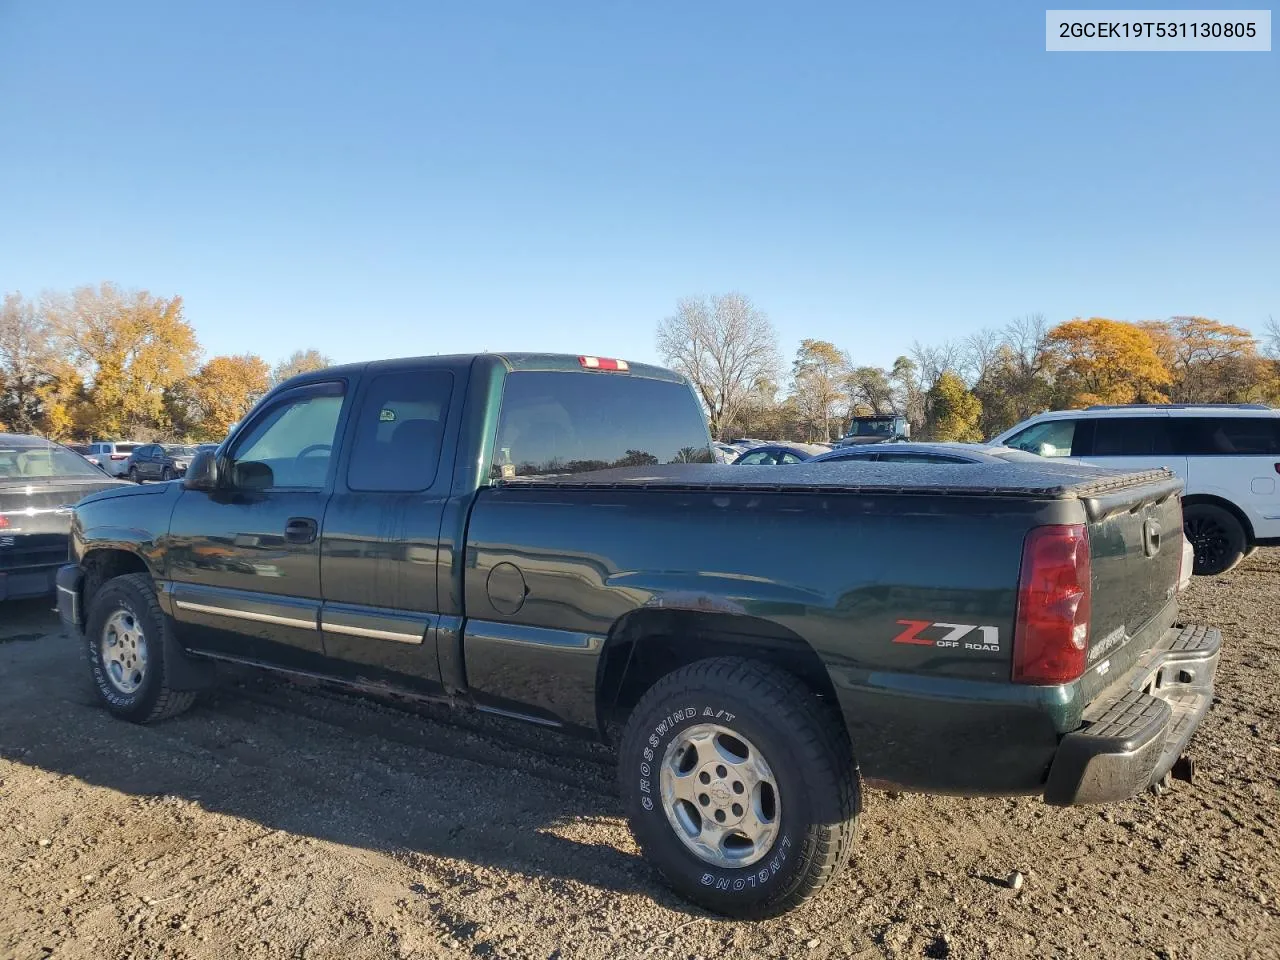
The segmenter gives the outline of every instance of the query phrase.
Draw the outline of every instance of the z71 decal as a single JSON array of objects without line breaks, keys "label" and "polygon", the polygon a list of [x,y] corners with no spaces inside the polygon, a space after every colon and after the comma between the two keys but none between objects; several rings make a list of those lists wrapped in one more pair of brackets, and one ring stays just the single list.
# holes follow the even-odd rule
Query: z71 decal
[{"label": "z71 decal", "polygon": [[[997,626],[911,620],[898,620],[897,623],[905,628],[893,638],[893,642],[939,648],[971,650],[977,652],[1000,652],[999,633]],[[928,632],[931,636],[922,636]]]}]

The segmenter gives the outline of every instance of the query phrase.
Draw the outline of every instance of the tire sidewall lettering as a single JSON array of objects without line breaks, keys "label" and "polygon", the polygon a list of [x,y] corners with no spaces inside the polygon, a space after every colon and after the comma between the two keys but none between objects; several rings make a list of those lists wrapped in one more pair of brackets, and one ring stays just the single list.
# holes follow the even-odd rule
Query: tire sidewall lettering
[{"label": "tire sidewall lettering", "polygon": [[723,894],[742,893],[761,889],[789,872],[793,864],[794,841],[785,822],[767,856],[749,866],[734,870],[723,870],[699,861],[688,851],[672,829],[661,800],[661,763],[672,740],[681,730],[704,723],[718,723],[732,730],[737,713],[714,702],[689,700],[683,707],[668,711],[650,729],[638,757],[633,757],[635,775],[632,782],[639,793],[639,805],[656,829],[663,831],[700,872],[694,874],[699,886]]},{"label": "tire sidewall lettering", "polygon": [[122,694],[116,689],[107,676],[102,652],[102,630],[106,620],[117,610],[123,610],[143,623],[148,640],[156,632],[149,618],[137,612],[136,605],[123,591],[104,585],[103,591],[110,590],[109,598],[110,604],[101,616],[95,616],[85,634],[86,651],[91,669],[92,680],[101,698],[110,706],[121,711],[135,710],[149,694],[152,685],[152,674],[158,666],[155,653],[150,649],[148,669],[139,688],[131,695]]}]

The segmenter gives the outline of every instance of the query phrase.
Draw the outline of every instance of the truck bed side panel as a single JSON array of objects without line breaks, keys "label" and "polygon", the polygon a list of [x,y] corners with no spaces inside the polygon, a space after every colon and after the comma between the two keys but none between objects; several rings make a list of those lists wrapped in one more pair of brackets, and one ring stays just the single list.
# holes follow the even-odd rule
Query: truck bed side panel
[{"label": "truck bed side panel", "polygon": [[[868,732],[858,752],[867,775],[898,782],[918,764],[954,763],[958,770],[1032,740],[1047,764],[1059,732],[1036,699],[1045,695],[1008,684],[1016,587],[1024,535],[1033,524],[1083,519],[1078,502],[956,497],[939,498],[815,493],[541,489],[527,485],[481,491],[471,516],[465,577],[467,621],[464,648],[468,686],[478,701],[572,726],[596,727],[596,663],[615,624],[627,613],[646,608],[699,610],[767,622],[810,645],[826,664],[851,728]],[[930,757],[902,757],[900,744],[936,743]],[[904,697],[899,687],[918,686],[921,673],[929,675],[930,692]],[[970,700],[996,698],[989,709],[974,709]],[[1015,792],[1035,785],[1019,782],[992,792]]]}]

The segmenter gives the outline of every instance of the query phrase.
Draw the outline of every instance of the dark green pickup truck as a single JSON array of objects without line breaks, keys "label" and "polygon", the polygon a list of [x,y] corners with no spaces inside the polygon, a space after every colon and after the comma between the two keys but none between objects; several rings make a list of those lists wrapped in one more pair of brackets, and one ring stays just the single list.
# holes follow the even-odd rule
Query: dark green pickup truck
[{"label": "dark green pickup truck", "polygon": [[215,453],[199,455],[183,481],[103,492],[78,504],[72,528],[75,563],[58,574],[61,616],[82,635],[97,690],[110,711],[133,721],[157,720],[189,707],[219,659],[337,680],[361,689],[436,698],[618,743],[621,796],[640,846],[677,890],[708,908],[738,917],[775,914],[818,892],[849,860],[864,784],[960,795],[1040,794],[1053,805],[1120,800],[1167,780],[1212,698],[1219,633],[1179,623],[1176,597],[1183,555],[1178,481],[1163,471],[1132,474],[1059,464],[817,464],[780,468],[713,465],[703,412],[686,380],[661,369],[592,357],[483,355],[398,360],[334,368],[293,379],[269,393]]}]

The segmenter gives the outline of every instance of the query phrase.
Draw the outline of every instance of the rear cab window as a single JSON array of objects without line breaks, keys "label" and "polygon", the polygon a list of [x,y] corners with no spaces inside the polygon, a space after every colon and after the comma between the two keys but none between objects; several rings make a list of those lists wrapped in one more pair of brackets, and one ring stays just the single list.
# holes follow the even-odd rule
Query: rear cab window
[{"label": "rear cab window", "polygon": [[569,475],[612,468],[680,463],[714,463],[710,435],[701,408],[689,387],[681,382],[616,373],[513,371],[506,376],[491,479]]}]

